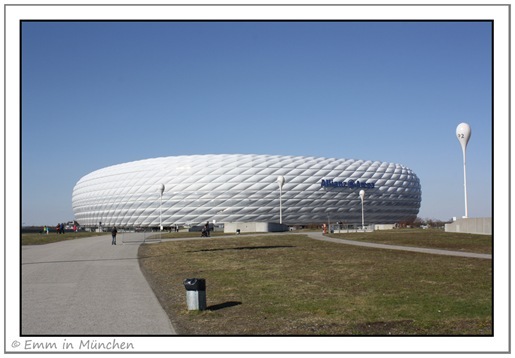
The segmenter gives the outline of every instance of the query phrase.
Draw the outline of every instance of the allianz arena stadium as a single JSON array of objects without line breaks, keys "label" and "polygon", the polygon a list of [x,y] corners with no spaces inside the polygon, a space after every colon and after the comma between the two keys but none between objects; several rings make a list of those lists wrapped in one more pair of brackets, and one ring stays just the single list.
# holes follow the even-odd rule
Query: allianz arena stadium
[{"label": "allianz arena stadium", "polygon": [[[73,189],[72,204],[76,220],[81,226],[90,227],[100,225],[126,227],[167,227],[174,225],[198,225],[207,221],[214,223],[245,222],[279,222],[281,205],[282,223],[289,225],[317,224],[337,221],[350,224],[362,224],[362,203],[359,191],[364,190],[363,210],[366,224],[391,224],[412,221],[416,219],[421,203],[421,184],[415,173],[402,165],[387,162],[296,156],[248,155],[196,155],[163,157],[130,162],[111,166],[91,172],[80,179]],[[278,184],[278,177],[285,178],[281,189]]]}]

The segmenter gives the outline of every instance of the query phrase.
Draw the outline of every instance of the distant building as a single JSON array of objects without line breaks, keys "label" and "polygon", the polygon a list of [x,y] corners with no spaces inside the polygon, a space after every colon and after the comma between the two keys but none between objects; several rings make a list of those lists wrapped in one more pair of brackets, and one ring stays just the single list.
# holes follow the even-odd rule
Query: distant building
[{"label": "distant building", "polygon": [[359,190],[365,190],[364,207],[366,224],[389,224],[415,221],[421,204],[421,187],[419,179],[410,169],[398,164],[374,161],[326,158],[261,155],[236,155],[196,155],[163,157],[125,163],[97,170],[81,178],[73,188],[72,203],[75,219],[81,226],[113,226],[158,227],[161,221],[163,226],[182,225],[186,224],[197,225],[207,221],[219,223],[230,222],[279,222],[280,193],[277,178],[283,175],[285,182],[282,191],[282,217],[285,224],[298,225],[328,222],[361,223],[362,208]]},{"label": "distant building", "polygon": [[445,223],[445,232],[468,233],[475,234],[492,235],[492,217],[485,217],[483,218],[462,218],[454,220],[452,223]]}]

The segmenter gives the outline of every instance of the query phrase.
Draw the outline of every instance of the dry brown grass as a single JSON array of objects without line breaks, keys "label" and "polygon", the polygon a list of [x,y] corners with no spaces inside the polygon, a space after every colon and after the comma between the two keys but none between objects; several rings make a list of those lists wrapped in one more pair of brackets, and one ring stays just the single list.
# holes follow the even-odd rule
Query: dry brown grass
[{"label": "dry brown grass", "polygon": [[[190,241],[173,241],[140,246],[140,265],[151,286],[180,334],[185,335],[492,335],[492,260],[452,257],[366,248],[312,240],[303,235],[277,235],[224,238]],[[183,279],[192,277],[205,278],[207,283],[207,311],[187,311]]]},{"label": "dry brown grass", "polygon": [[492,254],[492,235],[483,235],[462,233],[458,234],[438,230],[404,229],[392,230],[377,231],[369,233],[338,233],[330,234],[331,237],[352,240],[386,244],[430,248],[458,251],[479,253]]}]

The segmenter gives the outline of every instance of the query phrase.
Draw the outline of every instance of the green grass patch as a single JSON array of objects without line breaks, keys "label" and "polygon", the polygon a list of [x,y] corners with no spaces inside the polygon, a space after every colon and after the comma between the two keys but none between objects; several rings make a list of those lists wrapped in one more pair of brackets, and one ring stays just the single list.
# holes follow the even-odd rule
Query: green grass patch
[{"label": "green grass patch", "polygon": [[339,238],[351,240],[405,246],[409,246],[457,251],[491,254],[493,242],[492,235],[486,235],[459,233],[452,233],[439,230],[404,229],[398,230],[380,230],[372,232],[358,233],[336,233],[327,235],[334,238]]},{"label": "green grass patch", "polygon": [[75,233],[71,232],[71,233],[60,234],[54,233],[45,234],[35,233],[23,233],[21,236],[21,245],[39,245],[57,242],[76,239],[97,236],[110,235],[110,233],[108,232],[99,233],[95,232],[79,232]]},{"label": "green grass patch", "polygon": [[[139,252],[141,268],[159,300],[180,334],[187,335],[492,335],[492,260],[453,257],[351,246],[309,239],[305,235],[283,235],[221,238],[213,240],[176,241],[142,245]],[[201,312],[187,311],[183,279],[192,277],[206,278],[208,310]]]}]

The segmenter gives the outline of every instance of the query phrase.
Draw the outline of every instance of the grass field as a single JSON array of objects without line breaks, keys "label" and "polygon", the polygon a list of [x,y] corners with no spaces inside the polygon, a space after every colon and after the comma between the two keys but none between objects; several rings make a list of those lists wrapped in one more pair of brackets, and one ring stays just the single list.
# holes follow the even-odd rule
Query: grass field
[{"label": "grass field", "polygon": [[369,233],[338,233],[327,235],[336,238],[341,238],[349,240],[372,242],[376,243],[396,245],[441,249],[446,250],[492,254],[492,235],[464,234],[450,233],[439,230],[403,229],[401,230],[389,230],[377,231]]},{"label": "grass field", "polygon": [[[139,252],[141,268],[179,333],[185,335],[421,335],[492,335],[492,260],[462,258],[358,247],[314,240],[300,234],[283,235],[221,238],[211,240],[173,241],[142,245]],[[187,311],[183,279],[193,277],[206,278],[208,310],[204,311]],[[491,237],[481,237],[460,244],[460,250],[484,252],[491,252]],[[395,244],[411,244],[409,240],[421,240],[426,232],[410,233],[411,238],[403,237],[386,239],[379,234],[368,240],[394,240]],[[461,241],[461,234],[433,233],[434,239],[447,249],[446,241]]]},{"label": "grass field", "polygon": [[98,233],[92,232],[78,232],[76,233],[72,232],[68,232],[64,234],[60,234],[54,233],[45,234],[35,233],[23,233],[21,236],[21,245],[39,245],[57,242],[62,241],[95,236],[106,235],[110,235],[109,232]]}]

